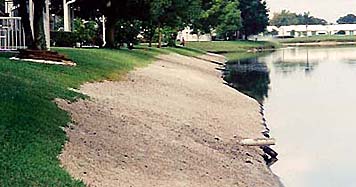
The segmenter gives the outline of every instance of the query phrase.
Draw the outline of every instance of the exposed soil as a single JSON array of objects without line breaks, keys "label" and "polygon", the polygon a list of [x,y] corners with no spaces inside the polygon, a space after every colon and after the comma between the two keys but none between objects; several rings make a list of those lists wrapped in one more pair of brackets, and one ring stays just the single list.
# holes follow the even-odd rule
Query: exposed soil
[{"label": "exposed soil", "polygon": [[[172,54],[160,56],[159,60],[145,68],[139,69],[130,73],[124,81],[115,82],[89,83],[82,86],[81,91],[90,96],[91,100],[81,100],[72,104],[62,100],[56,100],[59,106],[70,113],[75,124],[66,129],[69,139],[60,158],[63,165],[75,178],[81,179],[89,186],[121,187],[149,187],[153,186],[186,187],[229,187],[233,186],[244,187],[270,187],[279,186],[279,181],[267,167],[261,155],[262,151],[258,148],[242,147],[236,142],[242,138],[261,138],[263,129],[259,105],[256,101],[223,84],[219,63]],[[208,60],[223,62],[222,57],[204,56]]]}]

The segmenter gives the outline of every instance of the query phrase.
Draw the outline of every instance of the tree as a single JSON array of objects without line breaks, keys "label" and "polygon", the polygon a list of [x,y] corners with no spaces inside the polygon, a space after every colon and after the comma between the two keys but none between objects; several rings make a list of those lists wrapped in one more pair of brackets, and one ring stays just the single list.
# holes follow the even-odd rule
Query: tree
[{"label": "tree", "polygon": [[[47,45],[45,27],[46,25],[44,24],[45,16],[48,10],[46,8],[49,2],[50,1],[44,0],[33,0],[34,9],[33,26],[33,30],[31,29],[29,17],[29,12],[27,3],[29,3],[25,0],[15,0],[14,3],[20,5],[19,10],[19,14],[22,19],[23,25],[26,35],[25,39],[26,41],[27,46],[32,49],[39,50],[45,50],[47,49]],[[33,32],[33,37],[32,35]]]},{"label": "tree", "polygon": [[348,15],[341,17],[337,20],[337,23],[340,24],[356,24],[356,15],[352,14],[348,14]]},{"label": "tree", "polygon": [[45,29],[44,20],[46,4],[49,1],[43,0],[33,0],[34,6],[33,28],[34,41],[33,42],[32,49],[41,50],[47,50],[46,37]]},{"label": "tree", "polygon": [[310,12],[306,12],[302,14],[298,14],[297,16],[299,21],[299,25],[326,25],[327,23],[327,21],[323,19],[319,18],[317,18],[313,16],[310,15]]},{"label": "tree", "polygon": [[116,28],[116,24],[118,21],[123,19],[128,20],[132,20],[142,18],[145,14],[148,4],[149,0],[78,0],[76,5],[78,6],[78,14],[83,18],[95,18],[99,17],[103,15],[107,18],[106,25],[106,40],[107,44],[106,47],[112,48],[116,47],[115,38]]},{"label": "tree", "polygon": [[[163,40],[162,29],[169,26],[173,31],[176,30],[181,29],[188,25],[194,19],[199,16],[200,12],[200,7],[201,5],[200,0],[184,0],[186,1],[178,0],[151,0],[150,3],[150,22],[153,27],[157,27],[159,37],[158,42],[159,49],[162,45],[162,38]],[[171,40],[175,40],[177,35],[176,31],[169,36]],[[175,41],[170,44],[175,45]]]},{"label": "tree", "polygon": [[125,43],[126,43],[128,48],[131,49],[132,49],[134,44],[138,43],[138,41],[137,36],[139,35],[142,28],[142,22],[138,20],[133,20],[129,21],[125,20],[121,20],[117,22],[116,27],[116,41],[121,45]]},{"label": "tree", "polygon": [[78,43],[79,41],[82,46],[83,44],[90,45],[96,44],[100,45],[102,43],[98,44],[98,37],[99,29],[98,25],[95,21],[91,20],[87,21],[80,19],[75,19],[74,22],[73,34],[74,34],[77,41]]},{"label": "tree", "polygon": [[242,29],[241,28],[241,13],[239,9],[239,2],[236,0],[218,0],[208,1],[204,0],[202,2],[200,15],[195,19],[192,22],[190,26],[193,30],[192,34],[198,34],[198,37],[200,34],[211,33],[214,29],[218,37],[225,39],[232,39],[236,38],[238,30]]},{"label": "tree", "polygon": [[237,38],[237,33],[240,28],[241,30],[242,23],[240,10],[238,8],[239,4],[240,3],[236,0],[232,1],[226,1],[223,3],[221,3],[221,7],[222,9],[219,18],[219,23],[216,28],[216,31],[218,35],[222,36],[227,40]]},{"label": "tree", "polygon": [[270,25],[279,26],[298,25],[326,25],[327,23],[327,21],[323,19],[314,17],[315,16],[311,16],[309,12],[306,12],[302,14],[298,14],[290,12],[286,10],[283,10],[279,13],[274,13],[273,17],[270,21]]},{"label": "tree", "polygon": [[27,2],[23,0],[14,0],[14,4],[18,4],[20,5],[18,11],[20,17],[22,22],[25,34],[25,41],[26,45],[30,48],[32,48],[34,41],[33,34],[32,36],[33,31],[32,31],[30,22],[29,17],[29,12],[27,4]]},{"label": "tree", "polygon": [[0,15],[2,16],[6,15],[4,14],[5,10],[5,0],[0,0]]},{"label": "tree", "polygon": [[297,14],[295,13],[293,13],[287,10],[283,10],[279,13],[275,13],[274,12],[273,17],[270,21],[270,25],[281,27],[280,26],[296,25],[299,24],[299,19],[298,21]]},{"label": "tree", "polygon": [[240,0],[239,8],[241,12],[242,22],[242,33],[245,37],[246,38],[251,35],[254,35],[263,32],[266,28],[269,22],[267,5],[265,1],[257,0]]}]

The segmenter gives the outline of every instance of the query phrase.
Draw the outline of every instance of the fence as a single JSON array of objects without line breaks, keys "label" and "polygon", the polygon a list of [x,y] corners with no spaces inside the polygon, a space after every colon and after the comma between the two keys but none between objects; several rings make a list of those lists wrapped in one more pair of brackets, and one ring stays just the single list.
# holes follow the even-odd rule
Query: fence
[{"label": "fence", "polygon": [[0,17],[0,50],[3,51],[8,51],[22,49],[26,48],[25,41],[25,34],[22,26],[21,19],[20,17]]}]

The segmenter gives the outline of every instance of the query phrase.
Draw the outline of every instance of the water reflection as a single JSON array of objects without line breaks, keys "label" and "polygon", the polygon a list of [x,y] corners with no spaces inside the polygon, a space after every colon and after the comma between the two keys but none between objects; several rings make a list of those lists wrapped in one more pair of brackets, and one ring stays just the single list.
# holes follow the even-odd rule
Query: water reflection
[{"label": "water reflection", "polygon": [[[247,89],[242,91],[249,93],[256,98],[264,97],[264,105],[267,122],[271,130],[271,135],[276,138],[278,143],[275,148],[279,153],[279,161],[272,168],[274,172],[280,176],[286,187],[314,187],[318,186],[327,187],[356,187],[356,149],[351,145],[355,141],[356,131],[355,119],[356,87],[355,81],[356,77],[356,47],[344,47],[342,48],[298,48],[281,50],[264,57],[253,59],[249,62],[230,66],[231,70],[230,78],[238,88]],[[244,74],[252,71],[243,71],[238,69],[248,69],[243,64],[254,64],[253,67],[264,67],[256,69],[265,69],[262,82],[260,75],[253,77]],[[253,89],[259,90],[261,87],[265,91],[254,91]],[[248,80],[241,80],[247,76]],[[244,86],[245,82],[249,86]]]},{"label": "water reflection", "polygon": [[268,90],[269,86],[268,86],[270,82],[269,71],[265,63],[260,63],[257,57],[249,59],[241,60],[236,60],[232,63],[229,63],[226,68],[228,72],[224,79],[231,84],[230,85],[248,95],[254,98],[262,103],[264,99],[268,96]]}]

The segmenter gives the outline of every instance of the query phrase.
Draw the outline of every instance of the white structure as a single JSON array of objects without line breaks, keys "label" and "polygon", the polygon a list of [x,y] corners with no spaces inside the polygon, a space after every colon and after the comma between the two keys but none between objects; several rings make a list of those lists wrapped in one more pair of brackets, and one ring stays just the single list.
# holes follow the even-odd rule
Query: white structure
[{"label": "white structure", "polygon": [[[25,48],[25,35],[23,27],[21,23],[21,18],[16,16],[16,10],[18,7],[14,5],[13,0],[5,0],[5,11],[10,17],[0,17],[0,50],[14,50],[21,49]],[[50,49],[50,28],[49,5],[49,0],[46,0],[45,8],[43,12],[44,18],[43,17],[44,27],[44,31],[46,34],[46,40],[47,48]],[[34,7],[33,0],[28,0],[29,14],[29,19],[32,32],[33,30],[33,25]],[[33,31],[31,34],[33,35]]]},{"label": "white structure", "polygon": [[25,34],[23,30],[21,22],[21,18],[17,17],[0,17],[0,49],[1,51],[5,51],[21,49],[25,48]]},{"label": "white structure", "polygon": [[309,36],[326,35],[356,35],[356,24],[338,24],[334,25],[296,25],[276,27],[277,26],[271,26],[267,27],[267,31],[269,32],[276,31],[278,32],[278,36],[282,36],[284,37],[288,36],[295,37],[305,37]]},{"label": "white structure", "polygon": [[71,11],[70,5],[76,2],[76,0],[72,0],[68,1],[67,0],[63,0],[63,10],[64,14],[63,18],[64,24],[64,31],[69,32],[73,31],[72,30],[72,26],[71,22],[73,14],[72,9]]},{"label": "white structure", "polygon": [[177,40],[182,41],[184,39],[186,41],[212,41],[212,36],[211,34],[207,34],[199,35],[199,36],[196,34],[191,34],[191,33],[193,30],[188,27],[183,30],[179,32],[178,33]]},{"label": "white structure", "polygon": [[20,17],[15,17],[16,15],[16,11],[17,7],[15,6],[14,5],[12,0],[5,0],[5,13],[9,15],[9,17],[0,17],[0,49],[1,51],[5,51],[21,49],[25,48],[25,34],[22,26],[21,19]]}]

